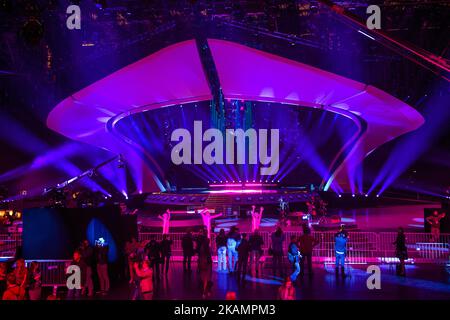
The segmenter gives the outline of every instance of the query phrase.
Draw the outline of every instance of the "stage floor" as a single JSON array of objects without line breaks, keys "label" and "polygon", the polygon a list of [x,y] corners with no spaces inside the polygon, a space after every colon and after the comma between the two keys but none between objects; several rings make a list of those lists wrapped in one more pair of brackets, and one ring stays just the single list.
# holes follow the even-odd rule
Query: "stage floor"
[{"label": "stage floor", "polygon": [[[450,300],[450,275],[444,266],[430,265],[408,265],[406,278],[395,276],[395,266],[381,266],[381,290],[369,290],[366,285],[368,274],[366,274],[367,265],[361,265],[348,267],[348,277],[344,279],[335,277],[333,265],[314,265],[314,277],[310,279],[306,273],[303,279],[299,278],[296,290],[296,296],[298,300],[430,300]],[[238,280],[237,275],[231,275],[227,273],[218,273],[214,268],[212,279],[214,283],[210,299],[223,300],[227,291],[236,291],[238,300],[271,300],[276,299],[278,289],[281,284],[281,279],[272,277],[271,269],[265,268],[259,277],[246,276],[245,280]],[[168,277],[162,276],[160,281],[156,281],[154,299],[161,300],[193,300],[202,299],[199,285],[199,281],[195,263],[193,263],[193,270],[190,275],[183,272],[181,262],[173,262]],[[114,286],[109,296],[101,298],[108,300],[117,300],[128,299],[130,294],[130,287],[126,284]]]}]

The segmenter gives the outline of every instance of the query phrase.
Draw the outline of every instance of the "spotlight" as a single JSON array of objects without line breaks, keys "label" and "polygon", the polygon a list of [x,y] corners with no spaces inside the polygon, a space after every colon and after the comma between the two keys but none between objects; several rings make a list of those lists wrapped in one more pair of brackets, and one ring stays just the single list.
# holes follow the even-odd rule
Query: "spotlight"
[{"label": "spotlight", "polygon": [[381,195],[377,194],[376,197],[379,198],[379,196]]},{"label": "spotlight", "polygon": [[125,163],[122,157],[122,155],[119,155],[118,161],[117,165],[119,169],[123,169],[125,167]]},{"label": "spotlight", "polygon": [[368,194],[365,194],[365,197],[368,197]]},{"label": "spotlight", "polygon": [[352,197],[355,197],[355,194],[352,194]]},{"label": "spotlight", "polygon": [[340,194],[337,196],[340,198],[342,198],[342,195]]}]

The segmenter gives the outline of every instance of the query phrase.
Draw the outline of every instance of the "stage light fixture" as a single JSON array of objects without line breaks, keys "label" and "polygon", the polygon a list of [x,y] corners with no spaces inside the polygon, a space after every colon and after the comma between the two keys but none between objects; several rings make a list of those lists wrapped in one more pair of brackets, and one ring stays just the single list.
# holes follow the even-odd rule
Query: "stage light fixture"
[{"label": "stage light fixture", "polygon": [[119,155],[118,159],[117,166],[119,169],[123,169],[125,167],[125,163],[122,157],[122,155]]},{"label": "stage light fixture", "polygon": [[365,194],[365,197],[368,197],[368,194]]},{"label": "stage light fixture", "polygon": [[357,195],[353,194],[352,193],[352,197],[355,197]]},{"label": "stage light fixture", "polygon": [[342,195],[340,194],[337,196],[340,198],[342,198]]},{"label": "stage light fixture", "polygon": [[381,196],[378,194],[375,196],[378,198]]}]

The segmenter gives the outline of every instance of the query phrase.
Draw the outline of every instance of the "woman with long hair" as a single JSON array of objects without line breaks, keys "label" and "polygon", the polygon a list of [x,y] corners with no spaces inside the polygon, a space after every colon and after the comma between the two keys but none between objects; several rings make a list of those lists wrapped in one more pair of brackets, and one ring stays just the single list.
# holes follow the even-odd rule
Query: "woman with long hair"
[{"label": "woman with long hair", "polygon": [[28,290],[30,300],[40,300],[41,298],[41,274],[38,262],[37,261],[33,261],[30,265],[28,274],[29,288],[29,292]]}]

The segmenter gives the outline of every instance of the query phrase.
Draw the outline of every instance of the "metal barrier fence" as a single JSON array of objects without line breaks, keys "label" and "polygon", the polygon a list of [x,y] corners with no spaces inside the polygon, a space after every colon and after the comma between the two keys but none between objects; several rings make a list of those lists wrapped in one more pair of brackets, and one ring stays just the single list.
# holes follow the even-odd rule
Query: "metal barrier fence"
[{"label": "metal barrier fence", "polygon": [[16,248],[21,246],[22,244],[22,234],[20,233],[11,233],[7,234],[0,234],[0,256],[4,257],[5,256],[15,256],[16,250]]},{"label": "metal barrier fence", "polygon": [[[349,238],[347,245],[347,258],[346,262],[352,264],[363,264],[371,262],[395,261],[395,247],[394,242],[398,233],[392,232],[348,232]],[[426,233],[405,233],[409,258],[418,263],[445,263],[449,261],[449,250],[450,234],[441,234],[439,243],[431,242],[431,235]],[[314,248],[313,255],[313,260],[328,263],[334,262],[335,256],[334,246],[335,242],[334,236],[336,232],[313,232],[312,236],[318,241],[318,245]],[[184,233],[170,233],[170,236],[173,241],[172,251],[174,256],[182,256],[182,246],[181,241]],[[268,255],[271,242],[271,232],[260,232],[264,242],[263,249],[265,255]],[[162,233],[140,233],[139,237],[140,241],[150,240],[152,237],[159,241],[162,240]],[[299,237],[302,233],[299,231],[288,231],[284,233],[285,240],[283,244],[286,253],[292,235]],[[211,241],[211,250],[216,253],[215,234],[212,234]]]},{"label": "metal barrier fence", "polygon": [[26,260],[27,265],[33,261],[37,261],[39,264],[41,272],[41,278],[42,286],[65,286],[67,277],[65,272],[67,267],[70,263],[70,260]]},{"label": "metal barrier fence", "polygon": [[[349,239],[347,245],[347,262],[356,264],[381,261],[386,261],[390,258],[395,258],[395,247],[394,242],[398,233],[392,232],[349,232]],[[432,236],[428,233],[405,233],[407,247],[409,257],[418,263],[445,263],[449,261],[449,252],[450,234],[441,234],[438,242],[432,242]],[[335,232],[313,232],[312,234],[318,242],[313,252],[314,260],[329,263],[334,262],[334,236]],[[20,232],[13,234],[0,234],[0,256],[14,256],[15,249],[22,244],[22,240]],[[185,233],[170,233],[170,236],[173,241],[172,251],[174,256],[182,256],[182,238]],[[268,255],[271,242],[271,232],[260,232],[264,242],[263,249],[265,255]],[[162,233],[139,233],[139,241],[149,240],[153,237],[158,241],[162,240]],[[292,235],[298,236],[302,235],[300,231],[287,231],[283,233],[285,238],[284,245],[284,251],[286,252]],[[216,252],[215,234],[212,234],[211,241],[211,248],[213,252]]]}]

